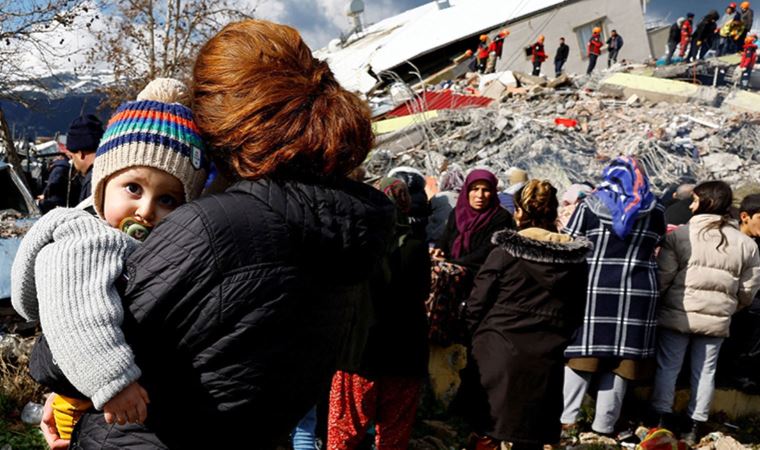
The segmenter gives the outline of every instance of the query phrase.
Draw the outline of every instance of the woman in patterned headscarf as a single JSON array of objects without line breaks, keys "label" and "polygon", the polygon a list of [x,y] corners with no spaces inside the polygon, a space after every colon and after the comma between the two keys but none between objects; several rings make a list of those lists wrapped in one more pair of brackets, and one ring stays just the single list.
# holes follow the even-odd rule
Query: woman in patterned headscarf
[{"label": "woman in patterned headscarf", "polygon": [[604,170],[602,183],[579,205],[563,231],[574,237],[585,236],[595,245],[588,257],[589,271],[586,308],[583,323],[564,355],[569,359],[565,372],[563,425],[568,429],[575,425],[583,398],[593,378],[598,378],[599,389],[592,429],[597,433],[611,434],[619,416],[628,381],[649,377],[654,373],[655,306],[659,297],[655,250],[665,232],[664,208],[658,203],[649,188],[648,179],[637,161],[626,156],[615,160]]}]

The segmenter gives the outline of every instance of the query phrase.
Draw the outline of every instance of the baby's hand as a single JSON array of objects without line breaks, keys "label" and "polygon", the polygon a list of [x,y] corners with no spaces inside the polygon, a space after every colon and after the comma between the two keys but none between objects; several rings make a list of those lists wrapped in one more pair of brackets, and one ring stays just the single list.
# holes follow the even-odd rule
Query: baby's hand
[{"label": "baby's hand", "polygon": [[106,422],[110,424],[115,422],[121,425],[128,423],[143,423],[147,417],[147,405],[149,402],[148,394],[137,382],[133,382],[106,403],[103,408]]}]

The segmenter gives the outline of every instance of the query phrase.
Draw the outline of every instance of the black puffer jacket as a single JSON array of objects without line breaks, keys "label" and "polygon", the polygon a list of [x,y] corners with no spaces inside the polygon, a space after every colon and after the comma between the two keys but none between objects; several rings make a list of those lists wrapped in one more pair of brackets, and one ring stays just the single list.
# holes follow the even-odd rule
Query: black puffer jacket
[{"label": "black puffer jacket", "polygon": [[[383,194],[366,185],[347,181],[331,186],[290,181],[263,180],[239,183],[223,194],[208,196],[178,209],[161,223],[128,261],[128,285],[124,294],[125,312],[124,330],[144,374],[140,382],[151,396],[147,428],[169,448],[271,448],[272,440],[286,434],[328,388],[330,379],[350,343],[362,342],[367,334],[356,326],[365,315],[361,303],[368,302],[367,281],[388,245],[394,221],[394,207]],[[78,439],[89,446],[133,443],[137,449],[145,440],[144,432],[134,433],[134,441],[96,420],[85,420]]]}]

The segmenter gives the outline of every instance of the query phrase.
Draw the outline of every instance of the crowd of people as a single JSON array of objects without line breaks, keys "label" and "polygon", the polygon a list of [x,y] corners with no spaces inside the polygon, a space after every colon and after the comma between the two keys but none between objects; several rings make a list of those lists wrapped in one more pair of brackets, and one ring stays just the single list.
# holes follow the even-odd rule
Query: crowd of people
[{"label": "crowd of people", "polygon": [[[693,61],[705,58],[712,49],[717,57],[728,54],[741,53],[742,57],[739,68],[742,72],[741,82],[744,87],[748,86],[751,73],[757,61],[757,35],[751,33],[754,17],[750,2],[746,1],[738,5],[732,2],[728,5],[722,18],[717,11],[711,10],[695,25],[695,14],[689,13],[671,25],[665,57],[665,63],[670,64],[676,51],[683,60]],[[611,30],[608,38],[604,41],[602,35],[603,31],[600,26],[595,26],[586,44],[585,54],[588,60],[587,75],[594,71],[604,48],[608,51],[607,67],[617,63],[624,41],[617,30]],[[475,52],[468,50],[466,56],[472,58],[470,69],[482,73],[494,73],[499,58],[502,58],[505,38],[509,36],[509,29],[500,31],[491,42],[486,34],[480,36],[480,43]],[[535,42],[525,49],[526,54],[531,60],[533,76],[540,76],[542,64],[550,57],[545,50],[545,36],[539,35]],[[569,48],[562,37],[555,53],[555,75],[560,76],[569,56]]]},{"label": "crowd of people", "polygon": [[[593,431],[614,436],[627,388],[632,381],[654,379],[651,411],[656,423],[671,427],[674,386],[687,349],[690,353],[692,398],[683,437],[693,443],[710,411],[719,352],[738,310],[749,309],[740,323],[757,328],[755,295],[760,287],[760,195],[748,195],[733,212],[731,187],[720,181],[706,181],[657,199],[639,162],[627,156],[612,160],[596,183],[574,185],[561,195],[550,181],[531,179],[525,170],[513,168],[504,187],[490,170],[476,168],[466,173],[453,164],[440,176],[435,190],[420,171],[401,166],[370,185],[360,167],[374,143],[367,103],[340,87],[326,63],[315,59],[294,28],[263,21],[249,20],[228,25],[201,48],[194,68],[192,89],[177,80],[157,79],[119,107],[102,130],[91,116],[75,120],[69,143],[89,165],[76,166],[91,182],[77,208],[54,207],[24,237],[12,269],[12,304],[24,318],[40,321],[42,332],[33,349],[29,372],[51,390],[41,426],[51,448],[220,448],[238,446],[272,448],[289,434],[295,449],[315,449],[320,417],[326,417],[326,449],[355,449],[372,434],[377,450],[407,448],[426,379],[430,349],[464,343],[469,355],[458,400],[474,432],[470,447],[485,450],[510,441],[514,448],[541,448],[576,428],[584,394],[597,392]],[[729,344],[732,359],[752,358],[758,351],[742,342]]]},{"label": "crowd of people", "polygon": [[[498,32],[491,42],[486,34],[480,36],[480,43],[475,51],[469,50],[465,53],[466,58],[471,58],[470,69],[482,73],[491,73],[495,72],[497,61],[503,57],[504,39],[510,35],[509,30],[505,29]],[[549,57],[545,49],[545,35],[539,35],[536,41],[530,46],[525,49],[526,54],[530,59],[533,68],[532,76],[540,76],[542,65]],[[589,61],[587,73],[591,73],[595,69],[598,58],[601,54],[604,46],[601,27],[594,27],[586,49],[586,56]],[[623,39],[616,30],[612,30],[606,42],[608,53],[608,67],[617,62],[619,53],[624,43]],[[565,38],[561,37],[556,51],[554,60],[556,76],[560,76],[569,57],[569,47],[565,42]]]},{"label": "crowd of people", "polygon": [[695,26],[695,15],[691,13],[679,18],[670,27],[665,63],[669,65],[677,49],[678,56],[687,61],[695,61],[707,57],[709,51],[713,51],[716,56],[721,56],[729,54],[741,53],[742,58],[739,67],[742,72],[741,81],[742,86],[748,87],[751,73],[757,61],[757,35],[751,33],[754,21],[754,12],[749,1],[745,1],[738,5],[733,2],[729,3],[722,18],[717,10],[711,10]]}]

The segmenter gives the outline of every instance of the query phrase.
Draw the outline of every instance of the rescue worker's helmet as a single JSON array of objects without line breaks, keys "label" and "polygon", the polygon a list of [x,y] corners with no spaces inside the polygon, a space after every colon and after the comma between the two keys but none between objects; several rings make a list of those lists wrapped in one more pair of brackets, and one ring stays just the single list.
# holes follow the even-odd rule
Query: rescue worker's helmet
[{"label": "rescue worker's helmet", "polygon": [[509,36],[510,32],[509,30],[505,29],[499,32],[499,36],[503,38]]},{"label": "rescue worker's helmet", "polygon": [[538,41],[539,43],[543,43],[545,40],[545,36],[543,35],[539,35],[538,37]]},{"label": "rescue worker's helmet", "polygon": [[749,9],[751,5],[750,2],[746,1],[741,3],[741,8],[745,10],[747,10]]},{"label": "rescue worker's helmet", "polygon": [[484,34],[480,36],[480,41],[482,42],[486,42],[488,40],[488,36]]},{"label": "rescue worker's helmet", "polygon": [[473,51],[469,49],[465,52],[465,56],[467,57],[471,57],[473,55]]},{"label": "rescue worker's helmet", "polygon": [[729,3],[728,7],[733,9],[735,10],[737,8],[737,4],[733,2]]}]

